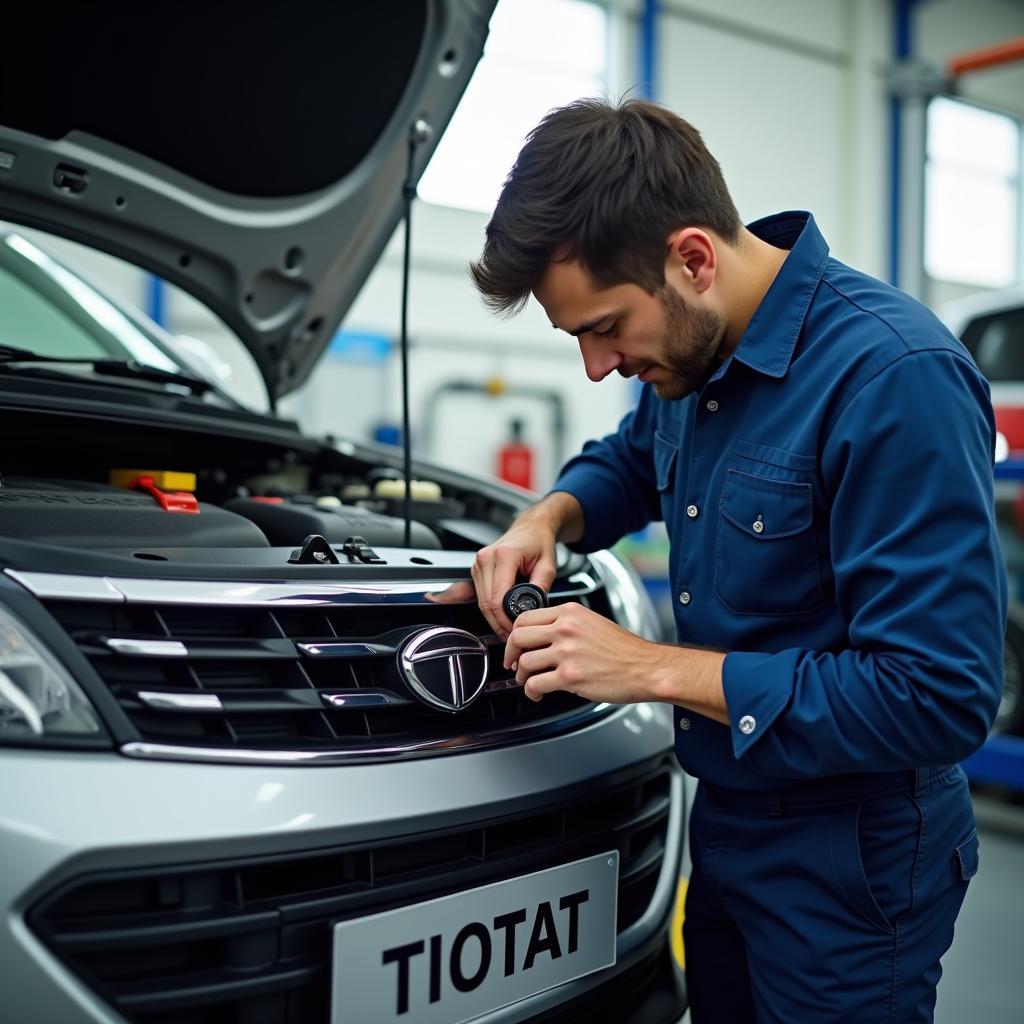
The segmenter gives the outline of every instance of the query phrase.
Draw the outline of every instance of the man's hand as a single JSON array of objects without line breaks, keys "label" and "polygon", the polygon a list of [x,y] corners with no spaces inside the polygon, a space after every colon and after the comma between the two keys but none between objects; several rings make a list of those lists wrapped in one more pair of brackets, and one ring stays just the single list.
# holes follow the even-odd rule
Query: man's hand
[{"label": "man's hand", "polygon": [[721,674],[724,655],[719,652],[685,648],[649,641],[632,633],[608,619],[575,603],[521,613],[517,618],[505,648],[504,668],[514,669],[527,697],[538,702],[545,693],[563,690],[597,703],[625,704],[652,701],[675,703],[726,724],[728,720]]},{"label": "man's hand", "polygon": [[583,512],[578,500],[569,493],[556,491],[521,513],[504,535],[492,544],[478,551],[471,572],[473,582],[456,582],[444,591],[428,598],[439,603],[457,603],[470,601],[475,593],[479,607],[492,630],[503,639],[507,639],[513,624],[501,606],[505,593],[523,577],[547,593],[556,577],[556,541],[572,542],[583,536]]},{"label": "man's hand", "polygon": [[513,625],[503,608],[503,596],[523,575],[547,593],[556,575],[555,533],[549,528],[525,519],[517,522],[496,542],[478,551],[471,570],[472,580],[454,583],[444,591],[428,598],[439,603],[457,603],[471,600],[475,594],[480,609],[492,630],[503,639],[507,639]]},{"label": "man's hand", "polygon": [[513,625],[502,605],[503,595],[523,576],[547,593],[556,575],[555,535],[551,530],[527,521],[516,524],[494,544],[484,548],[478,552],[471,570],[479,606],[486,620],[498,635],[506,640]]},{"label": "man's hand", "polygon": [[[583,524],[582,508],[576,498],[565,492],[554,492],[522,513],[501,538],[478,552],[471,570],[473,585],[481,612],[494,632],[506,640],[513,625],[502,607],[503,596],[522,576],[548,593],[556,575],[556,540],[572,541],[582,536]],[[434,599],[440,601],[467,600],[471,594],[468,584],[456,584]]]},{"label": "man's hand", "polygon": [[504,665],[507,669],[515,668],[517,681],[523,684],[525,695],[536,702],[547,692],[565,690],[596,702],[620,704],[663,699],[651,689],[651,682],[662,675],[670,648],[646,640],[624,629],[608,619],[576,603],[526,612],[518,616],[507,643]]}]

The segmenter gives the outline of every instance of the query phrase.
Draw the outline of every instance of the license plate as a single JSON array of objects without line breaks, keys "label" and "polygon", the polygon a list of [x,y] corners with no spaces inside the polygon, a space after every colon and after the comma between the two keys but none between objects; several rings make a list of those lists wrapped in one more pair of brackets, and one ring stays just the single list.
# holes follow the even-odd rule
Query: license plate
[{"label": "license plate", "polygon": [[367,917],[341,922],[334,926],[331,1024],[382,1024],[401,1021],[419,1024],[458,1024],[615,963],[619,851],[612,851],[564,865]]}]

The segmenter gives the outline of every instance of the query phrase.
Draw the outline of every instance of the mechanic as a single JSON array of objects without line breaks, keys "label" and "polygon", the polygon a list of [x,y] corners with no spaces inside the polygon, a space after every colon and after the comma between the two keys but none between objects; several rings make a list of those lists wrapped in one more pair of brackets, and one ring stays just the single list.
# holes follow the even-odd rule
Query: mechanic
[{"label": "mechanic", "polygon": [[[636,406],[609,437],[589,444],[565,466],[548,496],[522,514],[497,542],[479,552],[472,573],[479,606],[506,643],[506,661],[533,700],[563,689],[597,702],[666,701],[674,705],[677,757],[699,783],[689,831],[693,866],[684,912],[688,987],[694,1024],[930,1021],[942,956],[978,858],[971,801],[960,761],[984,743],[1000,700],[1006,581],[993,518],[994,425],[987,384],[963,348],[922,304],[834,259],[810,214],[790,211],[742,226],[717,163],[690,124],[652,103],[583,100],[552,112],[532,131],[505,184],[471,274],[489,307],[517,313],[533,294],[555,327],[577,338],[588,378],[598,382],[614,371],[644,383]],[[601,549],[658,518],[667,523],[678,645],[651,643],[576,603],[524,612],[513,624],[500,606],[503,594],[521,577],[548,590],[555,576],[556,539],[583,553]]]}]

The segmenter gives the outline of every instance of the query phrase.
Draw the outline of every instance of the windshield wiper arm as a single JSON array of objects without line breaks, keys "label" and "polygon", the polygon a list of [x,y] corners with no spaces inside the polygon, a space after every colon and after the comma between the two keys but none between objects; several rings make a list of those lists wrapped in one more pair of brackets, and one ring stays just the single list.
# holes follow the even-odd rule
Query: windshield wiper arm
[{"label": "windshield wiper arm", "polygon": [[204,379],[186,374],[145,365],[133,359],[120,360],[103,358],[46,356],[21,348],[0,344],[0,364],[20,363],[69,364],[90,366],[96,374],[168,384],[174,384],[188,388],[195,394],[201,395],[214,390],[214,386]]}]

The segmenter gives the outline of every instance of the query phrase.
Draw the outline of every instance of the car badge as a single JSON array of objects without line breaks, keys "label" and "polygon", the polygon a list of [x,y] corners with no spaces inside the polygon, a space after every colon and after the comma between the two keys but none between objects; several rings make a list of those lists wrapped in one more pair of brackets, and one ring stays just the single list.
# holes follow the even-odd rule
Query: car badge
[{"label": "car badge", "polygon": [[475,636],[465,630],[443,627],[427,627],[408,638],[399,651],[398,657],[404,678],[415,696],[428,705],[450,712],[457,712],[471,704],[483,690],[487,679],[488,663],[487,647]]}]

